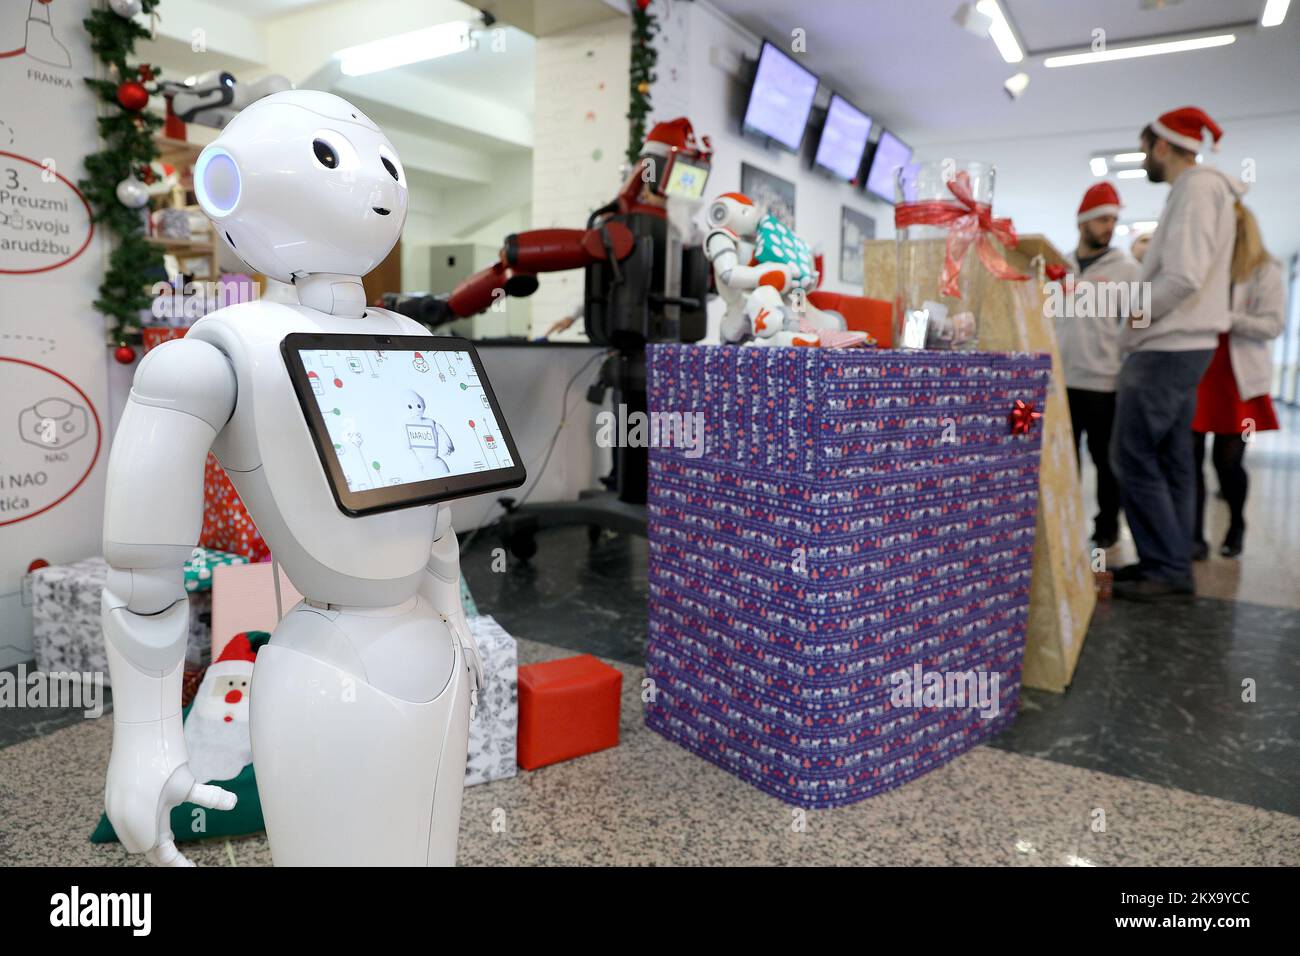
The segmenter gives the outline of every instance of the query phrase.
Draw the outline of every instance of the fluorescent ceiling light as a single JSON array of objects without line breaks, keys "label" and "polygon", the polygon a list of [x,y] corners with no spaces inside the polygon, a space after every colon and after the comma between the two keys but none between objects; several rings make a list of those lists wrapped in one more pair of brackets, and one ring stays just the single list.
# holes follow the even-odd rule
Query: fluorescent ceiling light
[{"label": "fluorescent ceiling light", "polygon": [[1155,230],[1158,225],[1158,221],[1136,221],[1132,223],[1132,227],[1135,231],[1144,232]]},{"label": "fluorescent ceiling light", "polygon": [[1106,159],[1103,157],[1093,157],[1090,161],[1090,168],[1093,175],[1097,177],[1101,177],[1106,175],[1108,170]]},{"label": "fluorescent ceiling light", "polygon": [[1143,169],[1127,169],[1116,172],[1117,178],[1128,179],[1145,177],[1147,172]]},{"label": "fluorescent ceiling light", "polygon": [[350,76],[358,76],[466,51],[471,45],[470,24],[464,21],[454,21],[362,44],[339,51],[335,56],[340,62],[341,73]]},{"label": "fluorescent ceiling light", "polygon": [[1284,20],[1287,14],[1290,0],[1267,0],[1260,21],[1260,27],[1270,27],[1280,25]]},{"label": "fluorescent ceiling light", "polygon": [[977,11],[990,18],[991,24],[989,32],[1003,59],[1008,63],[1017,63],[1023,60],[1023,53],[998,0],[980,0],[976,5]]},{"label": "fluorescent ceiling light", "polygon": [[1235,42],[1235,34],[1225,34],[1191,39],[1176,40],[1118,48],[1048,57],[1044,60],[1044,67],[1053,68],[1135,58],[1156,55],[1191,51],[1229,45]]},{"label": "fluorescent ceiling light", "polygon": [[1113,161],[1118,164],[1139,163],[1145,159],[1145,152],[1131,152],[1114,154]]},{"label": "fluorescent ceiling light", "polygon": [[1124,224],[1117,224],[1114,228],[1114,234],[1117,236],[1127,236],[1130,230],[1130,227]]}]

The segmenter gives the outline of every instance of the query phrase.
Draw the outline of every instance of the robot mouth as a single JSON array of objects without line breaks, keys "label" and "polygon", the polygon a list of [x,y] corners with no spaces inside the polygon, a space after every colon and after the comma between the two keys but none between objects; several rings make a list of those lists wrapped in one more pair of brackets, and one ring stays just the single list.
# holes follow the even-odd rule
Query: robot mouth
[{"label": "robot mouth", "polygon": [[372,207],[373,211],[382,216],[386,216],[390,214],[390,210],[386,208],[376,206]]}]

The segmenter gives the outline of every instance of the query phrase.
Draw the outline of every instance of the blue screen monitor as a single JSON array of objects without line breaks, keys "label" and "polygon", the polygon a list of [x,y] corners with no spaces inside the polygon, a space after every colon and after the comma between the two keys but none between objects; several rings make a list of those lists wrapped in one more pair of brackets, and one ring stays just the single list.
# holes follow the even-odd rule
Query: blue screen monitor
[{"label": "blue screen monitor", "polygon": [[832,93],[823,129],[814,160],[814,165],[827,171],[837,178],[847,182],[854,182],[858,177],[872,124],[872,120],[837,93]]},{"label": "blue screen monitor", "polygon": [[791,151],[796,151],[800,148],[819,82],[818,77],[768,41],[764,41],[760,53],[754,80],[742,125],[745,131],[762,135]]}]

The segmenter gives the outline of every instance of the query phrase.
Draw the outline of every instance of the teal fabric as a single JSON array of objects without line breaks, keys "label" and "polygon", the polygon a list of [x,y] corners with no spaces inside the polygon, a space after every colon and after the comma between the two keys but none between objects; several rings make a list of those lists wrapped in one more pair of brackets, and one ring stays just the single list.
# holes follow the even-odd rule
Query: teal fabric
[{"label": "teal fabric", "polygon": [[811,248],[786,225],[768,213],[760,220],[757,230],[754,259],[759,263],[783,263],[791,266],[796,270],[795,281],[815,278],[815,264]]}]

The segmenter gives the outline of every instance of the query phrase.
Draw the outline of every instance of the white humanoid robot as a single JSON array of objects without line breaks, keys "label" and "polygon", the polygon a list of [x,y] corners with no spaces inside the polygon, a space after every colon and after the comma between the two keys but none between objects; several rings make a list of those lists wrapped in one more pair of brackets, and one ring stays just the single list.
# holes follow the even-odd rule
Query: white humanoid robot
[{"label": "white humanoid robot", "polygon": [[818,345],[817,329],[844,330],[843,318],[819,310],[808,301],[807,292],[816,286],[817,275],[802,275],[790,264],[778,262],[758,263],[754,261],[755,239],[763,212],[747,195],[732,192],[720,195],[711,205],[707,215],[709,228],[704,245],[705,253],[713,267],[717,290],[726,307],[720,326],[722,342],[761,345]]},{"label": "white humanoid robot", "polygon": [[414,430],[408,429],[408,443],[423,473],[430,476],[447,475],[450,470],[445,457],[455,452],[455,448],[446,430],[441,424],[425,415],[426,404],[422,396],[414,390],[406,390],[404,400],[408,424],[418,426]]},{"label": "white humanoid robot", "polygon": [[266,828],[276,864],[454,864],[470,722],[484,673],[460,601],[458,548],[447,507],[429,503],[351,516],[336,506],[281,354],[281,344],[289,333],[426,336],[427,329],[393,312],[367,307],[360,277],[383,261],[400,236],[407,209],[407,184],[398,155],[378,127],[351,104],[328,93],[293,90],[249,105],[200,156],[195,167],[196,194],[205,213],[250,268],[296,286],[298,306],[256,301],[220,309],[196,323],[186,337],[150,350],[139,366],[109,460],[104,546],[111,569],[103,597],[103,621],[114,696],[114,734],[105,795],[107,814],[124,846],[158,864],[187,865],[169,832],[169,810],[185,800],[219,812],[235,805],[231,793],[195,779],[187,763],[180,699],[188,614],[181,567],[198,538],[202,517],[204,460],[210,449],[222,463],[281,566],[305,599],[287,613],[257,658],[250,695],[252,748]]}]

